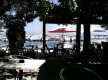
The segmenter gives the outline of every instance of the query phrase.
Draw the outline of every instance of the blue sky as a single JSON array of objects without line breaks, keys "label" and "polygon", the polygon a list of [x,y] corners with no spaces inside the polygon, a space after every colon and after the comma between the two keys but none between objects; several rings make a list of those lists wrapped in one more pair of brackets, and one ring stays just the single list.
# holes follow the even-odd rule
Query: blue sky
[{"label": "blue sky", "polygon": [[[39,18],[37,18],[33,20],[33,22],[27,24],[25,28],[27,34],[42,34],[43,32],[43,22],[41,21],[40,23]],[[60,25],[56,24],[46,24],[46,32],[47,34],[49,29],[50,30]]]},{"label": "blue sky", "polygon": [[[27,24],[25,27],[26,34],[34,35],[37,34],[42,34],[43,32],[43,22],[41,21],[40,23],[39,18],[37,18],[33,20],[33,22]],[[65,25],[51,24],[46,24],[46,34],[51,34],[52,35],[56,33],[48,33],[48,30],[51,30],[57,27],[64,26],[66,26],[66,25]],[[101,25],[91,25],[91,31],[98,29],[101,30],[103,29],[99,26]],[[104,32],[100,32],[102,33],[96,32],[92,32],[92,34],[98,35],[102,35],[100,34],[104,35],[108,35],[108,31]],[[76,25],[67,25],[68,28],[69,27],[70,27],[75,30],[76,29]],[[5,34],[6,30],[5,32],[1,32],[0,34]],[[80,28],[82,28],[81,31],[83,34],[83,27]],[[65,33],[68,34],[74,34],[72,33]]]},{"label": "blue sky", "polygon": [[[42,29],[43,31],[43,22],[41,22],[40,23],[39,18],[37,18],[33,20],[33,22],[27,24],[25,28],[26,32],[26,34],[42,34],[43,33]],[[65,25],[51,24],[46,24],[46,34],[51,34],[53,33],[48,33],[48,30],[54,29],[56,27],[63,26],[67,26]],[[91,25],[91,31],[98,29],[101,30],[103,29],[99,26],[101,25]],[[104,34],[102,35],[107,34],[108,34],[107,30],[106,32],[100,32],[102,33],[94,32],[95,33],[91,32],[94,34],[98,34],[96,35],[100,34]],[[68,27],[70,27],[74,29],[76,29],[76,25],[68,25]],[[81,32],[83,32],[83,28],[82,26]]]}]

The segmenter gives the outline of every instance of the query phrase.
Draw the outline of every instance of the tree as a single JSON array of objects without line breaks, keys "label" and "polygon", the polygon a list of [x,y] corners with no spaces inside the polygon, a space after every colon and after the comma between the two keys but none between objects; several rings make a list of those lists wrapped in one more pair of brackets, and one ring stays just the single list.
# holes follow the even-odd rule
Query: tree
[{"label": "tree", "polygon": [[0,24],[0,28],[2,28],[6,26],[6,24],[5,23],[1,21]]},{"label": "tree", "polygon": [[[99,0],[101,1],[97,0],[59,0],[60,3],[59,4],[56,8],[56,5],[54,9],[53,7],[53,10],[56,14],[57,15],[53,17],[57,22],[64,21],[64,22],[68,22],[68,23],[72,21],[76,23],[78,22],[79,23],[84,24],[84,45],[83,47],[85,55],[87,52],[88,54],[89,49],[90,39],[90,24],[104,24],[108,23],[108,1],[106,0]],[[68,15],[65,15],[67,11]],[[68,4],[71,3],[71,5]],[[55,8],[55,12],[54,10]],[[60,13],[61,12],[63,13]],[[65,16],[67,17],[64,17]]]},{"label": "tree", "polygon": [[[28,22],[32,22],[34,18],[35,18],[39,15],[38,12],[40,8],[39,9],[39,4],[40,0],[22,0],[24,1],[20,0],[4,0],[0,1],[2,2],[0,6],[0,18],[2,22],[3,20],[6,25],[7,30],[6,34],[9,41],[9,49],[11,54],[19,54],[19,51],[20,53],[23,49],[24,44],[25,40],[25,34],[24,25],[25,27]],[[45,0],[41,0],[43,1]]]},{"label": "tree", "polygon": [[[76,23],[78,22],[82,24],[85,24],[84,30],[86,30],[84,34],[85,34],[85,40],[84,42],[88,41],[87,43],[83,43],[86,45],[84,46],[88,46],[90,42],[90,34],[88,33],[90,30],[91,29],[86,27],[90,27],[89,25],[93,23],[99,23],[99,24],[103,23],[107,23],[108,17],[108,1],[104,0],[99,1],[97,0],[58,0],[58,4],[51,3],[49,0],[14,0],[1,0],[0,7],[0,20],[5,22],[7,29],[7,37],[9,40],[9,45],[10,48],[11,53],[14,53],[14,51],[11,51],[11,50],[15,50],[16,53],[21,50],[22,50],[24,42],[25,38],[24,40],[25,32],[24,27],[27,23],[32,22],[34,18],[40,17],[40,20],[48,22],[61,23],[65,24],[66,23]],[[16,50],[20,45],[20,49]],[[14,40],[11,38],[15,38]],[[20,38],[17,38],[18,37]]]},{"label": "tree", "polygon": [[102,25],[100,26],[106,30],[108,30],[108,24],[100,24]]}]

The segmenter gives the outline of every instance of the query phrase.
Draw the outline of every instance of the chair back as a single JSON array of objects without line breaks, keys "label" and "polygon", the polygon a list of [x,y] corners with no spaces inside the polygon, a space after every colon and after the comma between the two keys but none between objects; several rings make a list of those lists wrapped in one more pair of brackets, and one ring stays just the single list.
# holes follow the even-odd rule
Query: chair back
[{"label": "chair back", "polygon": [[82,66],[77,65],[79,66],[73,66],[75,65],[71,66],[65,67],[61,69],[59,75],[61,80],[103,80],[97,73],[92,70]]}]

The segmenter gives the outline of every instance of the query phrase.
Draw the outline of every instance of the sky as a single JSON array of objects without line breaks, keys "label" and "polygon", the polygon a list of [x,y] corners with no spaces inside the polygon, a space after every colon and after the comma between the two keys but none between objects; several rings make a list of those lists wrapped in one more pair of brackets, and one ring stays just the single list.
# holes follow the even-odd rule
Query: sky
[{"label": "sky", "polygon": [[[43,22],[38,20],[40,19],[38,18],[37,18],[33,20],[33,22],[27,24],[25,27],[26,34],[30,35],[29,34],[31,35],[42,34],[43,34]],[[68,27],[74,30],[76,30],[76,25],[69,25],[55,24],[46,24],[46,34],[52,35],[56,33],[49,33],[48,31],[53,29],[57,27]],[[92,32],[94,30],[99,29],[97,30],[102,30],[104,29],[99,26],[101,25],[91,25],[91,30],[92,33],[90,34],[101,35],[107,35],[108,33],[108,31],[104,32],[99,32],[101,33],[97,32]],[[81,25],[81,31],[83,34],[83,25]],[[6,33],[6,30],[4,30],[5,32],[0,32],[0,34],[5,34]],[[65,33],[68,34],[74,34],[72,33]]]},{"label": "sky", "polygon": [[[27,34],[42,34],[43,32],[43,22],[41,21],[40,23],[39,18],[37,18],[33,20],[33,22],[27,24],[25,28]],[[56,26],[58,25],[56,24],[46,24],[46,32],[51,29],[52,29]]]},{"label": "sky", "polygon": [[[30,35],[37,34],[42,34],[43,33],[42,29],[43,31],[43,22],[41,22],[40,23],[39,18],[37,18],[33,20],[33,22],[27,24],[25,28],[26,34],[32,34]],[[55,24],[46,24],[46,34],[52,34],[54,33],[49,33],[48,31],[53,29],[57,27],[64,27],[62,26],[67,27],[68,27],[74,30],[76,30],[76,25],[69,25]],[[102,30],[104,29],[99,26],[101,25],[91,25],[91,31],[93,34],[98,34],[96,35],[101,34],[105,35],[108,34],[108,31],[99,33],[100,32],[92,32],[94,30],[99,29],[97,30]],[[81,29],[82,34],[83,32],[83,25],[81,25],[82,26]]]}]

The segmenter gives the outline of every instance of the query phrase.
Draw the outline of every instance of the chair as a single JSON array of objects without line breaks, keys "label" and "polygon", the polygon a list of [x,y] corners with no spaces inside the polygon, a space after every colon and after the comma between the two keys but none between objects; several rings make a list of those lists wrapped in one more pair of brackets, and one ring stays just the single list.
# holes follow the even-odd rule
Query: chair
[{"label": "chair", "polygon": [[[38,72],[38,69],[37,71],[37,72],[36,72],[32,70],[23,70],[23,76],[25,77],[30,76],[31,78],[31,80],[35,80],[32,78],[35,77],[36,79]],[[17,80],[18,80],[19,74],[19,70],[16,70],[18,73],[16,77],[17,77]]]},{"label": "chair", "polygon": [[17,72],[13,69],[14,70],[5,69],[1,69],[0,72],[0,80],[4,80],[14,78],[14,80],[16,80],[16,78]]},{"label": "chair", "polygon": [[92,70],[82,66],[78,65],[72,65],[74,66],[69,66],[65,67],[60,70],[59,76],[61,80],[103,80],[97,73]]},{"label": "chair", "polygon": [[[33,80],[33,76],[37,77],[35,76],[37,75],[35,71],[27,70],[23,70],[23,76],[28,77],[26,76],[31,76],[31,80]],[[20,55],[16,55],[16,58],[19,59],[23,60],[24,59],[33,59],[33,58],[26,56]],[[15,80],[17,79],[18,80],[18,78],[17,78],[19,75],[19,69],[14,70],[18,73],[15,75]],[[19,63],[21,62],[22,63],[20,60]]]},{"label": "chair", "polygon": [[[16,77],[17,73],[15,69],[9,69],[1,68],[0,71],[0,80],[6,80],[6,78],[14,78],[14,80],[16,79]],[[9,56],[5,55],[7,56],[2,57],[4,58],[0,60],[0,64],[3,64],[4,62],[9,63]]]}]

